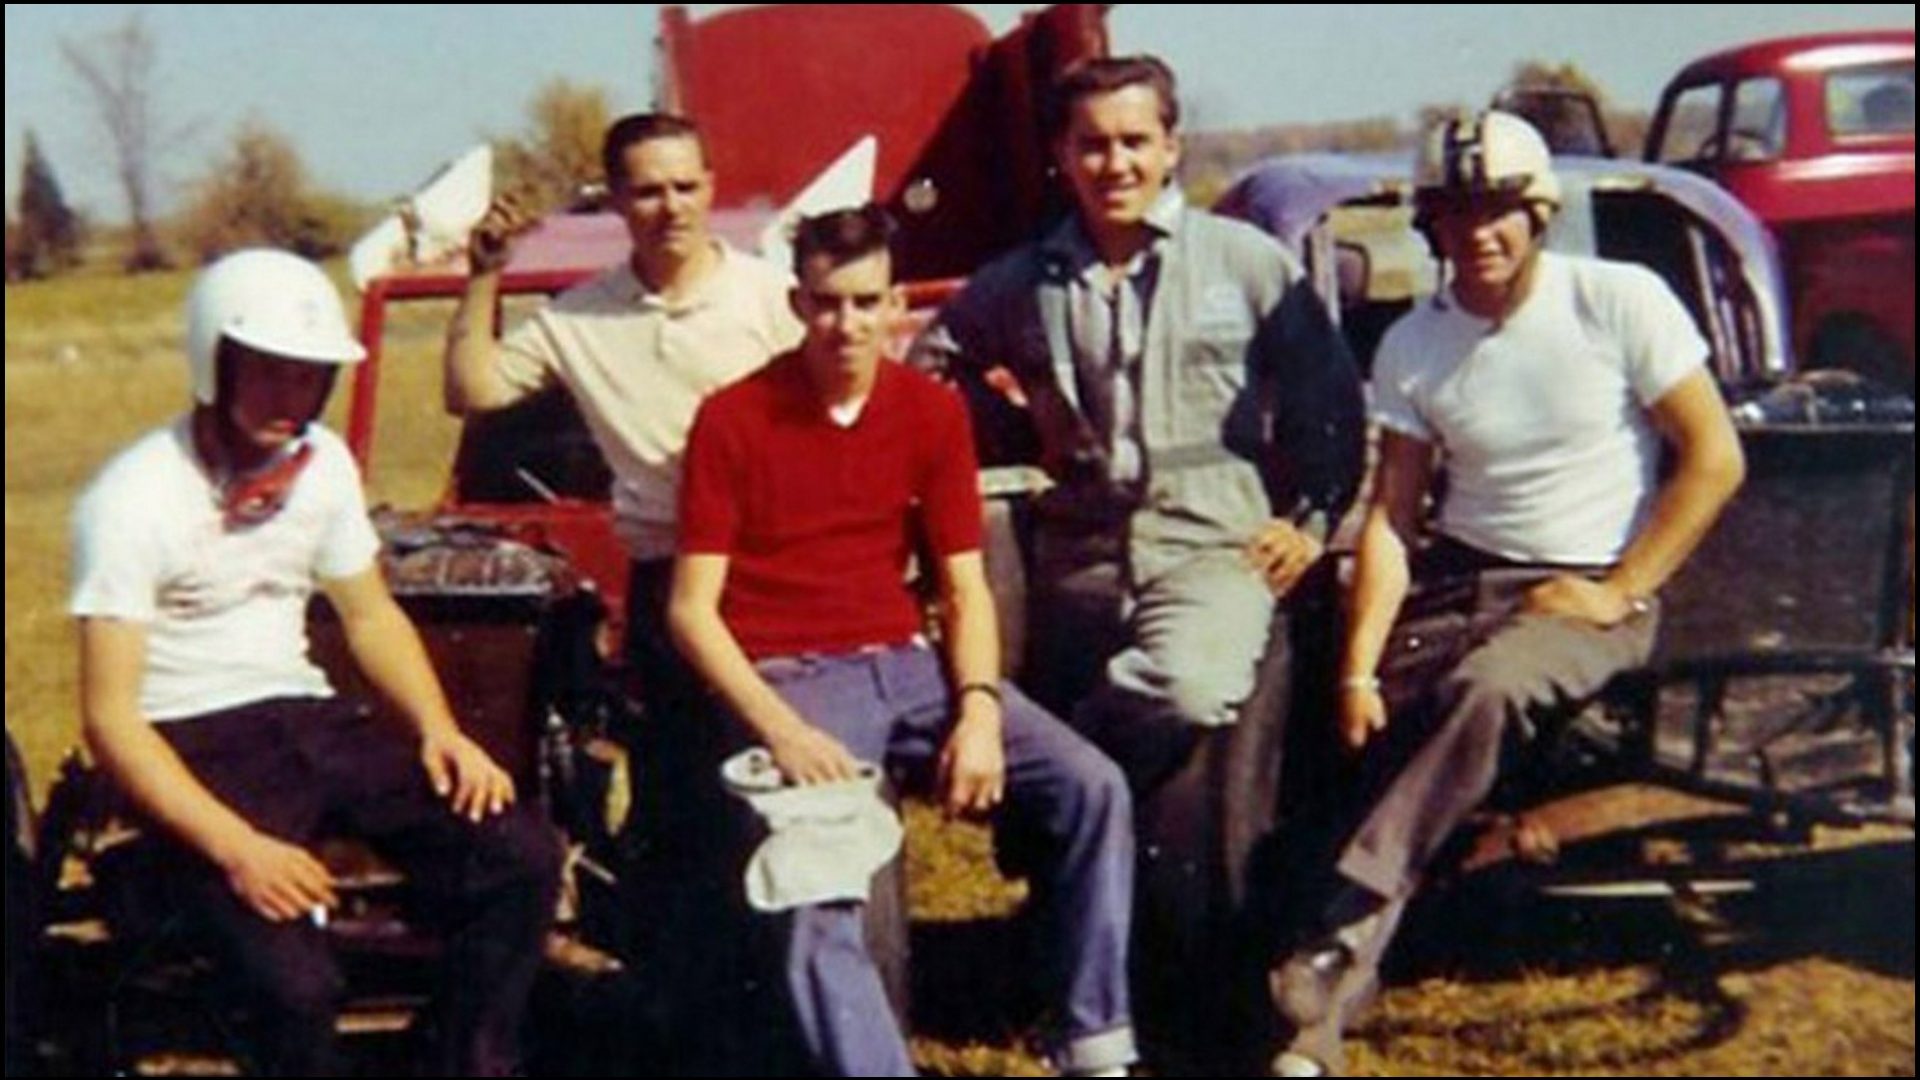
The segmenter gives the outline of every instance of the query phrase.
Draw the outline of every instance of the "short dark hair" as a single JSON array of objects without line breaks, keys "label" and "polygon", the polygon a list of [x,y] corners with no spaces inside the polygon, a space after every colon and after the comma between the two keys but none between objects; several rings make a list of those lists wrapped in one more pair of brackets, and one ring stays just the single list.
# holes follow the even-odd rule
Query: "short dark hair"
[{"label": "short dark hair", "polygon": [[888,252],[895,229],[894,221],[883,207],[873,202],[859,207],[837,210],[802,218],[796,227],[793,242],[793,269],[796,277],[802,276],[806,262],[816,257],[825,256],[837,267],[878,252]]},{"label": "short dark hair", "polygon": [[603,139],[601,159],[606,181],[610,189],[620,187],[627,179],[624,157],[630,147],[655,139],[678,138],[691,138],[700,148],[703,162],[707,158],[704,141],[699,128],[692,120],[675,114],[654,112],[633,114],[620,118],[609,127]]},{"label": "short dark hair", "polygon": [[1150,87],[1160,99],[1160,119],[1169,133],[1177,129],[1181,116],[1175,75],[1165,62],[1150,54],[1120,57],[1102,57],[1085,60],[1070,67],[1057,78],[1052,88],[1045,118],[1049,138],[1058,138],[1067,130],[1074,105],[1085,98],[1137,85]]}]

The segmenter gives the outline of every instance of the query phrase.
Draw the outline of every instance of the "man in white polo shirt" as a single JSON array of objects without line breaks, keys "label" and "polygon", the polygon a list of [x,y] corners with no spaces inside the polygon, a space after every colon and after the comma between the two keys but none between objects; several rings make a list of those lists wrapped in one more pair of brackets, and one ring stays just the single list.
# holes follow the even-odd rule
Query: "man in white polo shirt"
[{"label": "man in white polo shirt", "polygon": [[632,245],[629,259],[565,293],[500,339],[494,335],[495,308],[512,236],[532,223],[511,202],[498,201],[472,236],[469,285],[449,330],[445,359],[445,398],[449,410],[463,417],[503,409],[558,383],[571,393],[612,472],[616,533],[634,561],[630,653],[649,679],[675,679],[674,664],[655,670],[671,652],[658,620],[667,593],[677,534],[675,519],[682,451],[697,407],[708,394],[752,372],[799,341],[801,331],[786,302],[789,275],[782,269],[731,248],[712,236],[707,223],[715,185],[698,129],[684,117],[640,113],[617,121],[606,133],[601,154],[613,206],[626,224]]},{"label": "man in white polo shirt", "polygon": [[496,340],[494,317],[511,238],[532,223],[514,205],[498,202],[472,236],[469,286],[449,330],[445,359],[445,398],[449,410],[465,416],[503,409],[557,384],[568,389],[612,472],[615,531],[632,560],[627,599],[626,655],[640,680],[648,715],[636,738],[633,819],[640,827],[626,839],[642,860],[632,878],[635,906],[647,908],[643,965],[659,979],[673,1037],[693,1050],[727,1040],[693,1034],[695,1027],[739,1008],[724,996],[729,950],[740,947],[724,913],[737,901],[738,881],[723,874],[727,842],[718,830],[731,808],[717,778],[729,731],[707,715],[703,691],[671,642],[664,623],[677,541],[677,504],[684,445],[699,403],[798,343],[802,331],[788,304],[788,271],[724,245],[707,225],[716,183],[697,127],[683,117],[653,113],[624,117],[606,132],[601,155],[612,203],[631,236],[630,258],[557,297],[554,302]]}]

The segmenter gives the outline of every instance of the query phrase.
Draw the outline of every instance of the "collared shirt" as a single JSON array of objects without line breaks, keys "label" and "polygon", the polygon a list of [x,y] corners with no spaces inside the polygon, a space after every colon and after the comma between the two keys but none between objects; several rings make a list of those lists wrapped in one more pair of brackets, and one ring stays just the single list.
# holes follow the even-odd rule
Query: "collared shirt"
[{"label": "collared shirt", "polygon": [[697,408],[707,395],[762,367],[770,357],[797,344],[802,332],[788,305],[789,275],[771,264],[721,245],[719,263],[688,297],[673,302],[646,287],[626,262],[561,295],[507,336],[498,353],[498,371],[509,384],[527,395],[558,382],[569,389],[614,474],[615,530],[633,558],[669,558],[675,550],[678,489],[685,442]]},{"label": "collared shirt", "polygon": [[1048,246],[1069,259],[1068,298],[1069,331],[1082,409],[1108,448],[1109,478],[1123,488],[1135,487],[1145,480],[1145,461],[1141,435],[1140,368],[1146,349],[1147,318],[1158,283],[1161,253],[1183,210],[1185,200],[1178,189],[1168,188],[1156,201],[1144,221],[1154,235],[1150,243],[1117,270],[1106,265],[1076,216],[1062,223],[1048,240]]}]

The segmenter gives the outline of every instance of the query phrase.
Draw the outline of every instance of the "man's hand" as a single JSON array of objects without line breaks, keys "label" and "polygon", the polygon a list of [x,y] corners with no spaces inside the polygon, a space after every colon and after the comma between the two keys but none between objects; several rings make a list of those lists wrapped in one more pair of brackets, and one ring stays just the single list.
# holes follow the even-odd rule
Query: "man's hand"
[{"label": "man's hand", "polygon": [[430,735],[421,741],[421,761],[436,794],[447,800],[456,814],[477,824],[490,814],[503,813],[515,800],[516,795],[512,779],[479,745],[463,734],[454,731]]},{"label": "man's hand", "polygon": [[967,694],[962,700],[960,717],[942,750],[938,763],[938,782],[948,816],[988,815],[1004,800],[1006,769],[1002,717],[999,703],[984,694]]},{"label": "man's hand", "polygon": [[1249,564],[1265,581],[1275,597],[1285,597],[1318,561],[1324,552],[1324,546],[1320,541],[1291,523],[1283,520],[1270,521],[1246,548],[1245,555]]},{"label": "man's hand", "polygon": [[1378,685],[1364,685],[1355,683],[1342,685],[1339,712],[1339,726],[1341,739],[1348,749],[1355,752],[1363,750],[1374,737],[1385,731],[1388,721],[1388,710]]},{"label": "man's hand", "polygon": [[471,232],[469,239],[469,260],[472,274],[495,273],[503,269],[509,260],[513,238],[531,229],[539,220],[510,195],[503,194],[493,200],[487,212]]},{"label": "man's hand", "polygon": [[1558,616],[1579,620],[1604,628],[1618,625],[1637,613],[1638,607],[1624,589],[1604,581],[1596,581],[1570,574],[1559,574],[1532,588],[1526,595],[1522,610],[1530,614]]},{"label": "man's hand", "polygon": [[844,744],[823,730],[802,722],[780,737],[770,740],[769,747],[776,764],[789,783],[802,786],[856,779],[860,765]]},{"label": "man's hand", "polygon": [[272,922],[285,922],[309,916],[316,908],[331,909],[339,904],[331,874],[309,851],[256,831],[246,838],[235,851],[219,860],[234,893],[260,916]]}]

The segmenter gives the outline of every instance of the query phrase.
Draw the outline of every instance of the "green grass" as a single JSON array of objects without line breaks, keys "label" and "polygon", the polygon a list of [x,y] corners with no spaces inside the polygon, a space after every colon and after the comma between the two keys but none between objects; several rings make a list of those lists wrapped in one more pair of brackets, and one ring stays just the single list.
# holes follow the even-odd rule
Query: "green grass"
[{"label": "green grass", "polygon": [[[1430,970],[1392,987],[1350,1045],[1358,1075],[1914,1075],[1914,983],[1911,976],[1911,859],[1908,855],[1903,962],[1865,949],[1834,953],[1827,941],[1729,959],[1696,950],[1678,935],[1645,950],[1581,962],[1561,960],[1638,923],[1610,909],[1561,942],[1536,945],[1518,970]],[[68,569],[67,522],[73,499],[98,466],[132,437],[180,412],[187,400],[178,313],[189,275],[174,273],[133,279],[97,274],[6,288],[6,725],[42,785],[76,733],[74,642],[64,607]],[[372,476],[372,498],[405,506],[427,505],[439,496],[457,428],[439,411],[437,354],[447,306],[413,305],[391,323]],[[922,806],[910,809],[910,899],[922,925],[998,920],[1018,904],[1023,891],[993,873],[988,835],[978,828],[946,825]],[[915,1052],[929,1069],[943,1075],[1043,1075],[1018,1017],[982,1037],[956,1041],[916,1039]],[[1026,979],[1029,959],[1010,948],[964,958],[975,998]],[[1817,898],[1792,911],[1789,923],[1818,925],[1829,913]]]}]

